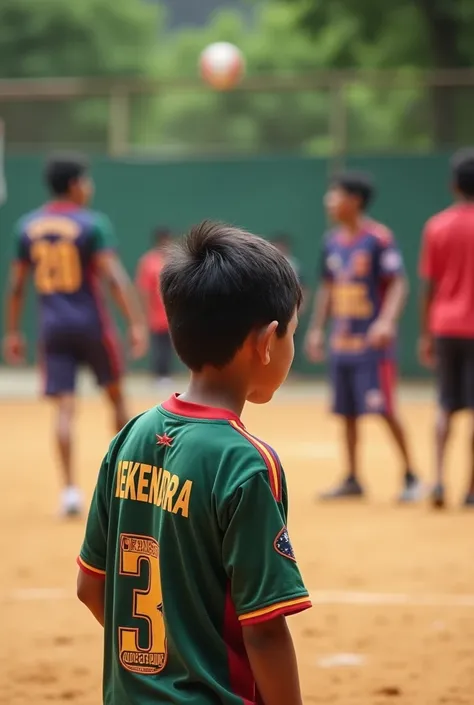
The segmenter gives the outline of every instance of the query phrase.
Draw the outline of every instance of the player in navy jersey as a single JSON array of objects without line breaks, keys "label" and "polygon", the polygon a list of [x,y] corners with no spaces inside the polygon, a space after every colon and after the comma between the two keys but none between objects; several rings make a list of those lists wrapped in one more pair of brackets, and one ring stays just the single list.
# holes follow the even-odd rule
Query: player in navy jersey
[{"label": "player in navy jersey", "polygon": [[334,179],[326,195],[325,202],[329,216],[338,225],[325,239],[322,256],[322,281],[317,292],[312,320],[306,341],[307,355],[312,362],[320,362],[324,356],[324,329],[329,318],[332,322],[330,341],[330,368],[334,399],[334,412],[344,418],[345,440],[349,471],[341,483],[321,497],[325,499],[363,496],[357,459],[358,433],[358,418],[366,413],[379,414],[385,421],[403,461],[403,486],[399,500],[405,502],[418,500],[420,493],[420,482],[414,473],[404,430],[394,406],[395,366],[395,341],[397,322],[405,304],[407,289],[402,258],[391,233],[386,227],[366,217],[365,213],[374,192],[370,179],[363,174],[345,173]]},{"label": "player in navy jersey", "polygon": [[113,409],[115,430],[119,431],[129,419],[121,383],[122,368],[121,353],[111,318],[104,304],[101,283],[107,282],[116,301],[128,323],[131,352],[136,359],[146,353],[147,335],[139,303],[129,279],[115,251],[116,244],[111,224],[107,217],[86,208],[93,195],[93,183],[88,174],[87,164],[82,158],[65,156],[50,159],[45,174],[47,186],[54,200],[21,218],[15,232],[15,255],[11,266],[9,291],[7,296],[4,352],[7,363],[18,364],[24,360],[24,341],[20,331],[20,320],[26,281],[31,272],[39,304],[39,335],[41,360],[44,374],[45,394],[55,398],[57,406],[56,437],[64,480],[61,507],[65,515],[77,514],[81,511],[82,497],[76,483],[72,459],[72,431],[76,374],[78,367],[84,365],[92,370],[99,385],[104,388]]}]

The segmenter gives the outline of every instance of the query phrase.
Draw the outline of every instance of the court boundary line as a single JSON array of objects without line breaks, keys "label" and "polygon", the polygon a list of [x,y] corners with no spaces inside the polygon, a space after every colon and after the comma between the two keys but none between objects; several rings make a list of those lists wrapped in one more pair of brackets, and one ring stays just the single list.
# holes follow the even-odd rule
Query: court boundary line
[{"label": "court boundary line", "polygon": [[[361,607],[388,606],[423,607],[437,607],[448,608],[463,607],[474,608],[474,594],[410,593],[348,591],[340,590],[326,591],[310,590],[310,597],[315,606],[357,606]],[[0,603],[50,601],[77,599],[73,593],[61,588],[29,588],[15,590],[7,595],[0,597]]]}]

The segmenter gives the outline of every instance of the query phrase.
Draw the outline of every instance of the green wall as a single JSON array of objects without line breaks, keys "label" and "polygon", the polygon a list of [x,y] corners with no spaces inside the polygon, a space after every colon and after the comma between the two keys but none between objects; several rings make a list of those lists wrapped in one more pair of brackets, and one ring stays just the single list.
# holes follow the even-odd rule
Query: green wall
[{"label": "green wall", "polygon": [[[137,260],[148,247],[152,229],[159,224],[167,224],[182,232],[193,223],[207,217],[225,220],[266,236],[285,229],[293,235],[295,256],[300,260],[305,280],[313,285],[318,264],[318,247],[326,226],[322,202],[328,171],[327,160],[283,157],[185,162],[119,161],[101,158],[92,162],[97,189],[95,207],[106,212],[112,219],[118,232],[121,254],[129,270],[133,274]],[[415,356],[416,322],[416,262],[422,225],[431,214],[449,203],[447,184],[447,155],[421,157],[405,156],[349,160],[346,166],[371,171],[377,181],[378,195],[372,214],[394,229],[405,257],[412,287],[409,305],[403,321],[400,349],[401,366],[404,374],[414,376],[421,374]],[[41,203],[45,196],[41,183],[42,157],[8,156],[6,163],[8,200],[0,210],[0,232],[3,239],[0,263],[0,283],[5,286],[13,223],[20,215]],[[25,318],[29,341],[29,359],[34,359],[35,309],[31,295]],[[298,336],[298,351],[294,369],[306,372],[315,371],[304,360],[300,347],[307,315]]]}]

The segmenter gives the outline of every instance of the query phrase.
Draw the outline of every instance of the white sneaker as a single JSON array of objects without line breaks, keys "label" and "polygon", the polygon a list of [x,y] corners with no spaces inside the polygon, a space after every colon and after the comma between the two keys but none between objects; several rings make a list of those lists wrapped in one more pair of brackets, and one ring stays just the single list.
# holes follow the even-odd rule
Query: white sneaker
[{"label": "white sneaker", "polygon": [[82,493],[76,486],[68,486],[63,491],[61,495],[61,516],[66,517],[71,517],[80,515],[82,513],[83,505],[83,498]]}]

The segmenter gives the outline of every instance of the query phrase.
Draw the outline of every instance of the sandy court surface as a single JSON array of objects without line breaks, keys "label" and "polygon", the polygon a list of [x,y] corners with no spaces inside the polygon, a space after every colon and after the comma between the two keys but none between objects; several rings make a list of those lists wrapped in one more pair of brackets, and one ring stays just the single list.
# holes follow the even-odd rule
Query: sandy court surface
[{"label": "sandy court surface", "polygon": [[[459,418],[449,457],[451,510],[436,515],[425,506],[400,508],[393,505],[401,470],[383,431],[375,419],[364,422],[364,471],[370,495],[364,503],[323,506],[314,501],[315,494],[333,481],[341,470],[337,421],[327,415],[323,400],[284,395],[267,408],[249,407],[244,418],[249,430],[276,446],[286,469],[290,493],[290,533],[305,580],[314,597],[313,609],[290,619],[299,657],[305,703],[336,703],[340,705],[448,705],[474,704],[474,572],[472,539],[474,515],[457,509],[464,489],[466,466],[463,442],[469,419]],[[43,402],[19,399],[0,401],[2,465],[2,488],[0,584],[0,704],[5,705],[37,705],[52,701],[94,705],[100,702],[101,658],[101,632],[74,596],[76,570],[75,559],[83,533],[83,521],[64,523],[55,517],[59,482],[51,449],[51,408]],[[82,399],[78,414],[77,457],[81,483],[90,497],[101,458],[109,441],[109,417],[100,399]],[[420,471],[427,478],[431,460],[430,440],[433,411],[429,401],[412,399],[402,404]],[[154,404],[154,399],[133,399],[134,413]]]}]

